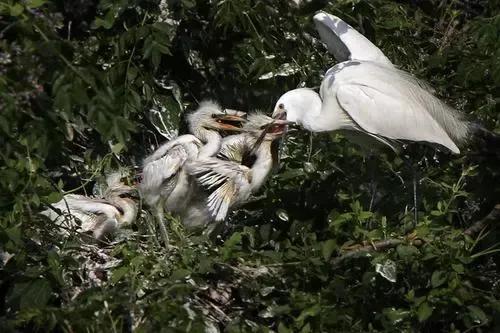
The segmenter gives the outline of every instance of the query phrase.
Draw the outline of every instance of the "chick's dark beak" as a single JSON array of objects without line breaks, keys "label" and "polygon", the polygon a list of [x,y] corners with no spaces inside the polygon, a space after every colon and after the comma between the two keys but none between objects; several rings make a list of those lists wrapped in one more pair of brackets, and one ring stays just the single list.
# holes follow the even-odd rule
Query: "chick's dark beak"
[{"label": "chick's dark beak", "polygon": [[217,124],[217,127],[223,130],[234,131],[241,131],[242,124],[246,121],[245,117],[246,115],[242,116],[238,115],[222,114],[218,115],[213,115],[213,117]]}]

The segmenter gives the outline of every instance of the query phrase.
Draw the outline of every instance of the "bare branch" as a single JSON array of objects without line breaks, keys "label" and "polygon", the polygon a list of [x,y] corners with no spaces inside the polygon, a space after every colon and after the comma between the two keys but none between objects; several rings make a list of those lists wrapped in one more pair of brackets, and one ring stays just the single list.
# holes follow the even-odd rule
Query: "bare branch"
[{"label": "bare branch", "polygon": [[378,252],[383,251],[387,249],[394,248],[401,244],[407,243],[411,244],[415,246],[421,246],[424,242],[423,240],[414,238],[414,235],[410,235],[404,239],[389,239],[381,241],[373,242],[366,244],[358,244],[354,246],[349,247],[348,251],[342,255],[335,258],[333,258],[331,262],[333,266],[337,266],[346,259],[358,257],[373,252]]},{"label": "bare branch", "polygon": [[497,204],[493,209],[487,216],[480,220],[474,223],[468,228],[464,231],[464,235],[472,236],[476,234],[493,222],[497,222],[500,221],[500,204]]}]

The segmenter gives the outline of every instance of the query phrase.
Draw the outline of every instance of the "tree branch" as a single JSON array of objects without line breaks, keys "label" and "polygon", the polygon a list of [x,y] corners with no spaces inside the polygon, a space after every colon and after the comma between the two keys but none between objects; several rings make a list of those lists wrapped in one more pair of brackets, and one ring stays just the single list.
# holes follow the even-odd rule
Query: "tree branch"
[{"label": "tree branch", "polygon": [[[366,242],[362,244],[358,244],[345,248],[346,251],[341,255],[332,259],[330,263],[334,266],[337,266],[345,260],[348,259],[362,256],[372,252],[378,252],[397,247],[398,245],[408,243],[417,247],[423,245],[424,241],[421,239],[415,238],[415,234],[410,234],[404,239],[389,239],[370,243]],[[464,231],[464,235],[472,236],[476,234],[491,223],[500,221],[500,204],[497,204],[487,216],[471,225],[469,228]]]},{"label": "tree branch", "polygon": [[367,254],[371,252],[377,252],[396,247],[401,244],[409,243],[415,246],[419,246],[423,245],[424,241],[423,240],[414,238],[414,235],[410,235],[404,239],[389,239],[381,241],[373,242],[366,244],[359,244],[348,248],[349,250],[344,254],[335,258],[333,258],[331,262],[333,266],[336,266],[343,262],[344,260],[361,256]]},{"label": "tree branch", "polygon": [[493,209],[487,216],[480,220],[474,223],[468,228],[464,231],[464,235],[472,236],[476,234],[482,230],[484,228],[493,222],[497,222],[500,221],[500,204],[497,204]]}]

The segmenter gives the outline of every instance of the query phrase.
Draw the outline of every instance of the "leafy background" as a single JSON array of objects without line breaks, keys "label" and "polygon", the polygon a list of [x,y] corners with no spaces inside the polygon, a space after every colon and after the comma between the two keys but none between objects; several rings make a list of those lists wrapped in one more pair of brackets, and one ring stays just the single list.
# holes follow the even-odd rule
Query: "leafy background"
[{"label": "leafy background", "polygon": [[[319,87],[323,72],[335,63],[318,39],[310,18],[318,8],[340,16],[377,44],[396,65],[429,82],[439,97],[491,130],[499,131],[500,71],[500,1],[496,0],[415,0],[411,1],[367,0],[309,1],[297,6],[291,1],[231,0],[154,0],[84,1],[7,0],[0,3],[0,181],[0,326],[3,331],[78,331],[309,332],[491,332],[500,330],[500,281],[497,233],[493,228],[468,237],[463,230],[488,213],[499,200],[499,158],[475,142],[459,157],[421,147],[410,147],[419,180],[419,221],[413,226],[411,170],[402,158],[387,152],[371,158],[339,136],[289,133],[280,169],[255,199],[232,216],[217,239],[187,232],[173,216],[169,223],[174,249],[168,251],[160,247],[152,231],[151,217],[144,210],[134,227],[109,246],[89,246],[77,235],[62,237],[57,227],[36,214],[46,206],[59,200],[64,192],[91,193],[106,171],[119,168],[137,169],[145,154],[183,128],[182,115],[204,98],[213,98],[226,107],[270,112],[281,93],[299,86]],[[345,256],[354,245],[387,240],[400,240],[400,245],[367,254]],[[106,266],[98,270],[92,264]]]}]

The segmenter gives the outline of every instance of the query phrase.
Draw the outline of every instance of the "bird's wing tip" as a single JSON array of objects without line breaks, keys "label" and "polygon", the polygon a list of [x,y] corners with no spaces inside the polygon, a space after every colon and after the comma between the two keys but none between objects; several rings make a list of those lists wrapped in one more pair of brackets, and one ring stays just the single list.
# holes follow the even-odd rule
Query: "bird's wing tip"
[{"label": "bird's wing tip", "polygon": [[319,11],[313,16],[313,20],[320,22],[324,21],[326,19],[331,19],[335,21],[340,19],[337,16],[330,14],[324,11]]}]

